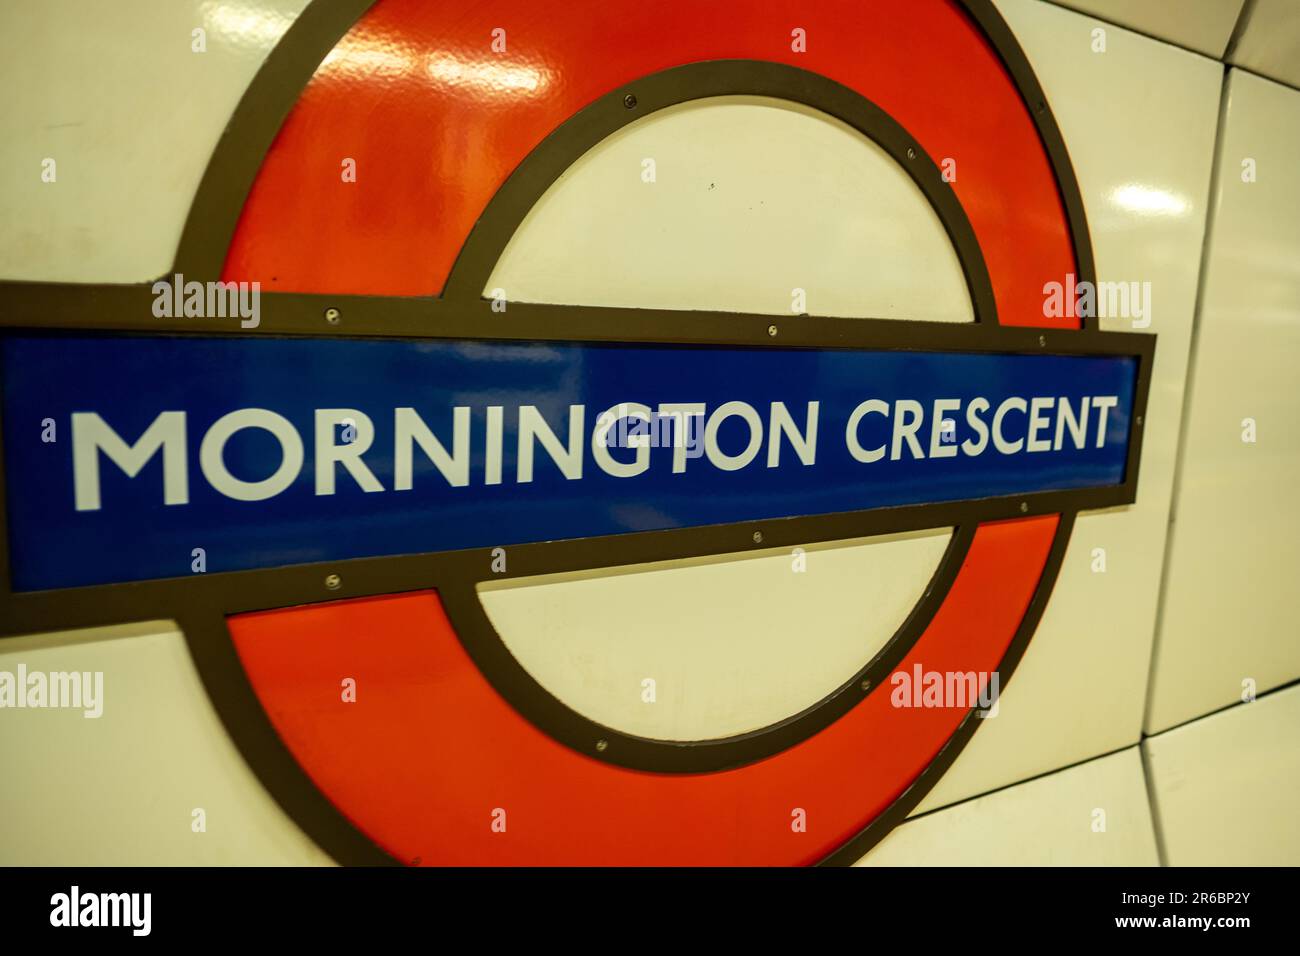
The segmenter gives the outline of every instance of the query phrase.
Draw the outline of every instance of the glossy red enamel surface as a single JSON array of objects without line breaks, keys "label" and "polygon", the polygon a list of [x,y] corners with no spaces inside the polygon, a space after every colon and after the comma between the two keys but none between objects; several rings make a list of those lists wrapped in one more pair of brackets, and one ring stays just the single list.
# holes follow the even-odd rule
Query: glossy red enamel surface
[{"label": "glossy red enamel surface", "polygon": [[[517,714],[489,685],[461,647],[433,591],[243,615],[229,621],[239,655],[275,726],[314,781],[340,809],[396,858],[428,864],[699,864],[789,865],[816,862],[870,822],[931,761],[967,712],[961,708],[905,709],[890,705],[890,687],[884,685],[832,726],[787,751],[748,767],[706,775],[663,775],[632,771],[600,763],[550,739]],[[1026,609],[1055,532],[1056,517],[982,525],[946,602],[899,669],[990,671],[996,669]],[[342,703],[340,689],[343,677],[356,679],[357,702]],[[794,808],[806,811],[807,833],[793,832],[791,822]],[[505,810],[506,832],[492,832],[493,811]]]},{"label": "glossy red enamel surface", "polygon": [[[973,225],[989,269],[1003,324],[1071,324],[1042,318],[1042,285],[1071,271],[1074,256],[1053,174],[1029,115],[995,53],[965,14],[947,0],[822,0],[792,8],[735,0],[685,4],[643,3],[638,0],[573,0],[553,5],[504,0],[452,5],[413,0],[381,0],[325,60],[281,130],[250,195],[227,260],[226,279],[258,280],[269,290],[429,296],[440,291],[473,223],[506,177],[545,136],[588,103],[645,75],[690,62],[724,57],[778,61],[815,71],[859,91],[901,123],[935,159],[957,161],[955,189]],[[791,51],[791,29],[806,30],[807,52]],[[357,182],[342,182],[342,160],[356,160]],[[506,30],[506,53],[492,52],[493,29]]]},{"label": "glossy red enamel surface", "polygon": [[[1042,317],[1042,285],[1076,270],[1068,227],[1048,158],[1012,82],[972,21],[946,0],[800,3],[798,11],[731,0],[681,6],[580,0],[552,8],[513,0],[458,7],[407,0],[381,0],[322,65],[280,132],[249,198],[227,260],[226,278],[260,280],[266,289],[389,295],[433,295],[441,289],[470,230],[498,187],[539,141],[585,104],[646,74],[701,59],[754,58],[793,64],[847,84],[886,110],[936,158],[957,160],[956,189],[983,249],[1002,323],[1073,326],[1076,320]],[[791,749],[747,768],[707,775],[656,775],[609,766],[556,743],[518,715],[486,682],[455,637],[435,592],[248,614],[230,620],[231,633],[254,688],[283,740],[320,789],[364,832],[402,861],[440,864],[559,863],[790,864],[819,860],[869,823],[909,785],[947,742],[966,711],[892,708],[884,686],[825,730]],[[983,525],[942,608],[900,668],[989,671],[998,667],[1041,577],[1059,521],[1049,517]],[[357,703],[340,702],[340,680],[357,679]],[[790,51],[790,30],[807,30],[807,54]],[[792,809],[807,811],[807,833],[791,831]],[[344,158],[357,161],[357,183],[340,180]],[[506,28],[507,52],[490,50],[495,27]],[[507,833],[492,833],[492,812],[506,810]]]}]

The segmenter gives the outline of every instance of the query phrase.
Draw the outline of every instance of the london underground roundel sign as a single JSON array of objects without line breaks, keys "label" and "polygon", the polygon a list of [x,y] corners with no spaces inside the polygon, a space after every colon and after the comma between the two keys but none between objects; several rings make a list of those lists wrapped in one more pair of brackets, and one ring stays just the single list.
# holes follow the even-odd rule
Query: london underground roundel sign
[{"label": "london underground roundel sign", "polygon": [[[172,274],[142,286],[3,285],[4,634],[170,617],[179,622],[218,711],[261,780],[310,835],[342,862],[453,864],[800,864],[857,860],[920,801],[979,726],[978,707],[901,708],[891,700],[896,675],[940,671],[1009,680],[1047,601],[1077,511],[1133,502],[1154,337],[1101,332],[1070,316],[1044,317],[1045,284],[1095,278],[1082,206],[1059,133],[1026,60],[989,2],[817,2],[790,14],[733,0],[691,6],[576,0],[557,12],[510,0],[447,8],[414,0],[312,4],[274,50],[229,124],[193,204]],[[972,324],[517,303],[487,288],[492,271],[529,210],[580,156],[629,124],[673,105],[735,94],[786,100],[849,125],[893,158],[933,208],[956,252],[975,315]],[[601,723],[551,692],[511,652],[483,608],[483,583],[943,527],[955,529],[932,580],[893,638],[822,700],[756,730],[708,739],[653,739]],[[338,190],[341,156],[367,175]],[[962,175],[948,178],[933,157],[958,157]],[[65,438],[43,444],[40,424],[52,420]],[[339,707],[341,680],[365,698]]]}]

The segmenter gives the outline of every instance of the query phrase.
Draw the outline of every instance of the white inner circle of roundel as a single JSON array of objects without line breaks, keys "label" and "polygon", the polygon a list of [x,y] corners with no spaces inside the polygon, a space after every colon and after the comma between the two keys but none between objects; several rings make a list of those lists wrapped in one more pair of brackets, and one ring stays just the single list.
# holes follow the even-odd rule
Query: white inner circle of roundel
[{"label": "white inner circle of roundel", "polygon": [[[501,288],[507,301],[761,313],[798,321],[797,289],[808,314],[958,322],[974,319],[959,260],[936,213],[907,173],[873,141],[831,116],[802,105],[760,97],[727,96],[692,101],[652,113],[620,129],[584,154],[554,183],[524,219],[488,280],[485,297]],[[749,732],[786,719],[825,698],[875,656],[919,601],[951,538],[952,528],[931,531],[738,554],[482,584],[478,590],[486,612],[510,652],[543,687],[581,715],[624,733],[665,740],[705,740]]]}]

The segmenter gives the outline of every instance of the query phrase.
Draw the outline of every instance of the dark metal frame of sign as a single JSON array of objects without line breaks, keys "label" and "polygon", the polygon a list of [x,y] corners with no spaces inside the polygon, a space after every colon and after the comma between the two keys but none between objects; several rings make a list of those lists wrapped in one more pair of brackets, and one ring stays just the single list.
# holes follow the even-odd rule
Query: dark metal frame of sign
[{"label": "dark metal frame of sign", "polygon": [[[553,340],[859,349],[925,349],[1003,353],[1136,356],[1139,363],[1124,482],[1108,487],[510,546],[509,574],[492,575],[490,549],[360,559],[129,583],[18,593],[10,591],[7,509],[0,520],[0,637],[157,619],[177,621],[214,705],[240,751],[264,785],[316,842],[342,864],[395,864],[323,796],[279,739],[243,671],[225,622],[231,614],[436,587],[457,635],[478,668],[511,705],[546,734],[593,758],[645,771],[700,773],[740,766],[783,751],[834,722],[888,676],[929,624],[957,574],[980,522],[1059,513],[1060,521],[1041,579],[998,670],[1004,687],[1029,642],[1050,594],[1078,511],[1134,502],[1155,335],[1102,332],[1087,318],[1081,331],[998,326],[990,280],[971,225],[935,163],[898,123],[857,93],[817,74],[769,62],[724,59],[669,69],[610,92],[566,121],[526,158],[497,193],[467,239],[440,297],[390,297],[264,292],[261,327],[240,331],[237,319],[154,318],[151,286],[0,282],[0,334],[119,333]],[[877,143],[909,173],[938,214],[957,251],[973,303],[975,323],[963,324],[510,303],[505,313],[494,313],[480,294],[501,251],[533,204],[574,160],[617,129],[656,110],[689,100],[732,94],[760,95],[803,103],[842,120]],[[717,740],[669,741],[636,737],[596,723],[569,708],[534,680],[511,655],[486,616],[475,589],[483,581],[796,546],[925,528],[953,527],[949,546],[918,604],[873,660],[823,700],[765,729]],[[320,62],[371,5],[372,0],[311,4],[274,49],[246,92],[212,157],[190,211],[172,271],[200,281],[217,280],[249,189],[281,124]],[[990,1],[964,0],[967,12],[998,52],[1024,98],[1050,158],[1069,220],[1080,280],[1095,281],[1091,245],[1079,191],[1062,137],[1023,53]],[[979,726],[972,709],[932,763],[889,808],[822,862],[847,865],[860,857],[919,803]]]}]

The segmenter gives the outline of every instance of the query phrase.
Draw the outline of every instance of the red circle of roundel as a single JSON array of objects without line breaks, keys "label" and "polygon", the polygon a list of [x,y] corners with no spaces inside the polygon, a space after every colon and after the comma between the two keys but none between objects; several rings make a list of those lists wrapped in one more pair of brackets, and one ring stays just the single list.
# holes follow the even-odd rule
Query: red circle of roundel
[{"label": "red circle of roundel", "polygon": [[[320,65],[263,161],[229,250],[223,279],[258,281],[271,290],[386,295],[437,295],[473,225],[504,180],[545,136],[588,103],[644,75],[703,59],[747,58],[790,63],[849,86],[886,111],[934,157],[959,156],[961,174],[954,186],[981,246],[1002,324],[1071,326],[1074,320],[1042,318],[1042,285],[1076,269],[1069,228],[1048,156],[1014,83],[991,46],[963,11],[945,0],[892,4],[839,0],[799,5],[796,17],[735,0],[685,8],[603,0],[573,0],[560,10],[504,0],[455,11],[414,0],[380,0]],[[652,774],[606,764],[560,745],[522,718],[488,683],[465,653],[433,591],[242,615],[228,621],[241,662],[274,727],[314,783],[359,829],[399,860],[439,864],[793,864],[816,862],[849,840],[896,799],[939,753],[966,713],[955,709],[899,710],[878,689],[828,728],[780,754],[737,769],[708,774]],[[982,524],[942,607],[898,668],[994,672],[1011,644],[1045,568],[1058,517]],[[337,707],[339,674],[355,677],[364,692],[352,706]],[[367,173],[345,189],[336,188],[344,155]],[[508,55],[489,51],[495,27],[507,29]],[[807,53],[791,52],[790,30],[806,30]],[[791,830],[792,807],[806,811],[807,832]],[[508,811],[505,834],[490,826],[497,808]]]}]

